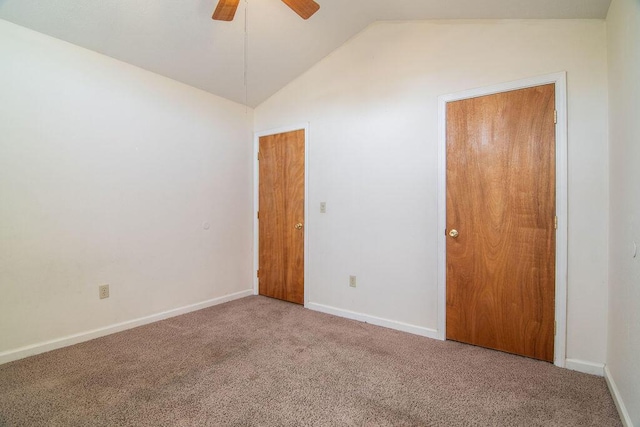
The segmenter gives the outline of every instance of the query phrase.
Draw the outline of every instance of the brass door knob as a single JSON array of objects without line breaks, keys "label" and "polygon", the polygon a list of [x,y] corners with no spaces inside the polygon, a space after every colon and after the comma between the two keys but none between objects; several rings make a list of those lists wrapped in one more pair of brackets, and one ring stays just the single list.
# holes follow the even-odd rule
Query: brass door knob
[{"label": "brass door knob", "polygon": [[297,223],[294,227],[295,229],[300,230],[303,228],[303,224],[301,223]]},{"label": "brass door knob", "polygon": [[459,232],[457,230],[453,229],[449,232],[449,236],[453,238],[457,238],[459,236]]}]

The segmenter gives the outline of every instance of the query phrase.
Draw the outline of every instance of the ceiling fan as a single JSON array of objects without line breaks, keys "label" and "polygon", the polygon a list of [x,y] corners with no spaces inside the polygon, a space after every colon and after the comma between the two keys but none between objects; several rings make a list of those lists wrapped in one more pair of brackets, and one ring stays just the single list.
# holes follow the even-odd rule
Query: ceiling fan
[{"label": "ceiling fan", "polygon": [[[281,0],[301,17],[306,20],[319,10],[320,6],[313,0]],[[232,21],[235,15],[240,0],[219,0],[212,18],[215,20],[226,21]]]}]

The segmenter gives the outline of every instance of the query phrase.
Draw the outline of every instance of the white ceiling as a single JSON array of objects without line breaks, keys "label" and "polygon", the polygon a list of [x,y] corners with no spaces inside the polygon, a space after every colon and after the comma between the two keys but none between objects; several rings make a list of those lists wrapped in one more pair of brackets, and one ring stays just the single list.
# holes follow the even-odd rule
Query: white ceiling
[{"label": "white ceiling", "polygon": [[[241,103],[256,106],[374,21],[386,20],[464,19],[522,18],[526,19],[605,18],[611,0],[317,0],[321,5],[320,11],[306,22],[279,0],[243,0],[233,22],[218,22],[210,19],[218,0],[0,0],[0,18],[101,53]],[[248,48],[245,56],[245,4],[247,8]],[[246,55],[248,74],[246,89],[244,77]]]}]

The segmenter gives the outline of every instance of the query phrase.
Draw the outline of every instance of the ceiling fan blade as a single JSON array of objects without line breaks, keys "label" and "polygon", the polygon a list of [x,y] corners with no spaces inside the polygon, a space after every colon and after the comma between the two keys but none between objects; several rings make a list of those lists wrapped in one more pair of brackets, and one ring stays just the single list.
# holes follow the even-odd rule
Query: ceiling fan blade
[{"label": "ceiling fan blade", "polygon": [[212,19],[216,20],[225,21],[232,21],[234,17],[239,4],[239,0],[219,0],[216,8],[213,14]]},{"label": "ceiling fan blade", "polygon": [[320,9],[320,5],[313,0],[281,0],[299,15],[304,19],[308,19]]}]

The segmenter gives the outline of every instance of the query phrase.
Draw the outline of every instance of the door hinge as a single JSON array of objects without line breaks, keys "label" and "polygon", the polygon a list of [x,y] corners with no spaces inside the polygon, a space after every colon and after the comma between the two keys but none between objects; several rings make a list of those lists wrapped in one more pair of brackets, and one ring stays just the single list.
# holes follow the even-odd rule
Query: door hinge
[{"label": "door hinge", "polygon": [[259,277],[259,268],[256,273],[256,277],[260,278]]},{"label": "door hinge", "polygon": [[554,124],[557,124],[558,114],[557,115],[557,110],[554,110]]},{"label": "door hinge", "polygon": [[257,219],[259,219],[259,211],[257,211]]},{"label": "door hinge", "polygon": [[258,150],[257,156],[257,160],[261,159],[260,158],[260,154]]},{"label": "door hinge", "polygon": [[556,215],[554,218],[554,229],[556,229],[557,231],[558,227],[558,218]]},{"label": "door hinge", "polygon": [[554,337],[557,333],[557,321],[554,321]]}]

